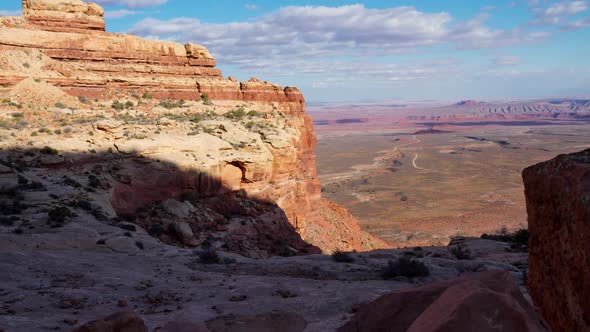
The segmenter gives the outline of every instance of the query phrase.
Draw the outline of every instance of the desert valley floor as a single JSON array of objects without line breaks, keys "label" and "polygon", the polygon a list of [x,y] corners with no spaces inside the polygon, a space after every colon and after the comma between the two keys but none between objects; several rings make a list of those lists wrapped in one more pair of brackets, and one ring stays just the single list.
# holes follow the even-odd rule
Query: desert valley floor
[{"label": "desert valley floor", "polygon": [[420,133],[418,127],[400,126],[396,124],[357,129],[349,123],[345,130],[336,130],[338,125],[328,126],[317,125],[318,137],[317,156],[319,177],[326,197],[344,206],[358,219],[365,230],[393,244],[403,246],[437,244],[446,244],[451,235],[475,236],[496,231],[504,227],[515,229],[526,225],[526,211],[521,174],[523,168],[559,155],[587,148],[590,141],[590,126],[584,124],[574,125],[558,125],[534,123],[515,124],[510,122],[503,125],[475,125],[448,126],[440,131]]}]

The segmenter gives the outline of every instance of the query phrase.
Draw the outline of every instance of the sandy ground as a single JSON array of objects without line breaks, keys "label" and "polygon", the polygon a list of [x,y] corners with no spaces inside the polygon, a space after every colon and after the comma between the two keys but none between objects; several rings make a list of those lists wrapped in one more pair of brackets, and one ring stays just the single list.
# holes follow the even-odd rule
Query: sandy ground
[{"label": "sandy ground", "polygon": [[497,126],[461,127],[455,132],[437,134],[409,135],[406,127],[388,130],[363,131],[323,131],[319,125],[319,142],[317,150],[318,170],[325,196],[344,206],[360,220],[364,229],[381,238],[397,245],[411,245],[444,244],[453,235],[475,236],[496,231],[502,227],[517,228],[526,226],[526,212],[521,175],[522,168],[552,158],[558,154],[577,151],[588,147],[590,140],[590,126]]}]

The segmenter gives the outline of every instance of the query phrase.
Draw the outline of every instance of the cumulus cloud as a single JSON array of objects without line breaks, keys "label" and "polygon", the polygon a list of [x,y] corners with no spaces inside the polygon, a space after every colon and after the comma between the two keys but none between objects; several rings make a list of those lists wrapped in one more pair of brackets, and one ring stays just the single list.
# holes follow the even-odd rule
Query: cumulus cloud
[{"label": "cumulus cloud", "polygon": [[564,18],[575,15],[588,10],[588,5],[586,1],[561,1],[556,3],[555,3],[546,8],[541,8],[537,7],[533,8],[533,12],[535,12],[536,19],[531,23],[534,25],[554,25],[559,24],[563,22]]},{"label": "cumulus cloud", "polygon": [[590,16],[586,16],[585,18],[568,23],[561,26],[562,31],[563,30],[573,30],[583,28],[590,27]]},{"label": "cumulus cloud", "polygon": [[164,4],[168,2],[168,0],[94,0],[92,1],[102,5],[118,5],[130,8],[138,8],[158,6]]},{"label": "cumulus cloud", "polygon": [[545,15],[550,16],[573,15],[587,10],[588,8],[586,1],[572,1],[570,2],[560,2],[555,4],[551,6],[545,10]]},{"label": "cumulus cloud", "polygon": [[425,54],[433,47],[446,46],[461,49],[496,48],[540,42],[548,36],[547,32],[530,31],[522,27],[507,29],[495,29],[486,25],[490,14],[484,14],[467,21],[457,21],[447,12],[424,12],[408,6],[379,9],[371,9],[359,4],[338,7],[318,6],[290,6],[247,21],[223,23],[206,23],[194,18],[182,17],[165,20],[146,18],[135,24],[128,32],[145,37],[196,43],[207,46],[221,65],[269,79],[298,84],[303,80],[316,87],[339,86],[351,86],[360,81],[383,87],[404,82],[421,82],[439,81],[447,77],[458,77],[463,64],[453,59],[424,60],[420,62],[403,61],[393,64],[389,57],[400,55]]},{"label": "cumulus cloud", "polygon": [[547,36],[543,33],[532,33],[522,29],[504,30],[494,30],[485,26],[486,16],[478,17],[470,21],[454,23],[450,14],[444,12],[434,13],[421,12],[412,7],[398,7],[382,9],[369,9],[362,5],[350,5],[338,7],[314,6],[286,7],[252,21],[217,24],[204,23],[192,18],[177,18],[169,20],[159,20],[152,18],[147,18],[134,25],[129,31],[135,34],[145,36],[152,36],[181,41],[190,41],[204,44],[220,55],[226,61],[242,58],[291,56],[295,54],[300,57],[319,57],[349,55],[358,56],[386,54],[411,53],[423,47],[448,43],[453,43],[463,48],[491,48],[536,41]]}]

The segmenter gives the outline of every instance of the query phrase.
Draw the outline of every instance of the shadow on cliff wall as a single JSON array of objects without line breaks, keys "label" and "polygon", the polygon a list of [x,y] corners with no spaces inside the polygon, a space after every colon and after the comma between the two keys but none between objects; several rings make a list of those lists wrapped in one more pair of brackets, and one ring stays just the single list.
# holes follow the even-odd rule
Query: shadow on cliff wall
[{"label": "shadow on cliff wall", "polygon": [[[26,196],[27,192],[44,191],[48,192],[46,206],[59,206],[90,209],[99,220],[114,225],[123,222],[131,222],[141,226],[153,236],[169,244],[186,247],[198,247],[213,246],[223,251],[234,252],[245,256],[261,258],[276,255],[286,256],[321,253],[320,249],[305,242],[289,222],[285,213],[276,203],[250,197],[243,191],[237,190],[234,181],[244,181],[243,168],[228,163],[222,174],[227,175],[231,188],[218,178],[202,172],[182,170],[175,163],[138,156],[134,154],[121,154],[114,152],[64,153],[50,148],[36,149],[27,147],[0,151],[0,164],[11,169],[1,177],[0,188],[3,188],[0,206],[5,213],[17,215],[26,211],[22,209],[10,209],[10,200],[16,189]],[[111,204],[101,208],[96,203],[100,199]],[[25,209],[30,208],[23,199],[21,204]]]}]

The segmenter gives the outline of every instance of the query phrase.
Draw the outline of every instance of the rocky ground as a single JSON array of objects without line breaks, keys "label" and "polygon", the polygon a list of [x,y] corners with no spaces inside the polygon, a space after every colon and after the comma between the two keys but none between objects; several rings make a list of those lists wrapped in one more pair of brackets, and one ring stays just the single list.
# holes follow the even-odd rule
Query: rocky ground
[{"label": "rocky ground", "polygon": [[[1,226],[0,269],[0,327],[7,331],[29,331],[68,330],[73,326],[125,309],[130,309],[142,315],[151,331],[172,321],[185,321],[208,326],[213,331],[237,330],[217,327],[216,323],[223,319],[230,326],[251,316],[280,312],[284,319],[295,319],[304,323],[305,331],[332,331],[350,320],[361,303],[371,301],[386,293],[452,278],[469,271],[505,270],[522,283],[523,269],[527,264],[527,254],[512,250],[507,243],[477,239],[460,240],[451,247],[434,247],[376,251],[350,254],[351,262],[336,262],[332,256],[316,255],[293,257],[273,257],[269,259],[253,259],[234,254],[219,252],[218,262],[198,250],[181,248],[164,244],[151,236],[138,225],[126,224],[111,227],[77,211],[79,215],[62,227],[27,234],[13,234],[14,227]],[[383,280],[382,271],[389,261],[407,256],[424,263],[430,271],[429,276],[415,278],[397,277],[391,280]],[[471,253],[467,259],[458,259],[451,249],[458,246]],[[254,319],[252,324],[260,324],[260,319]]]}]

